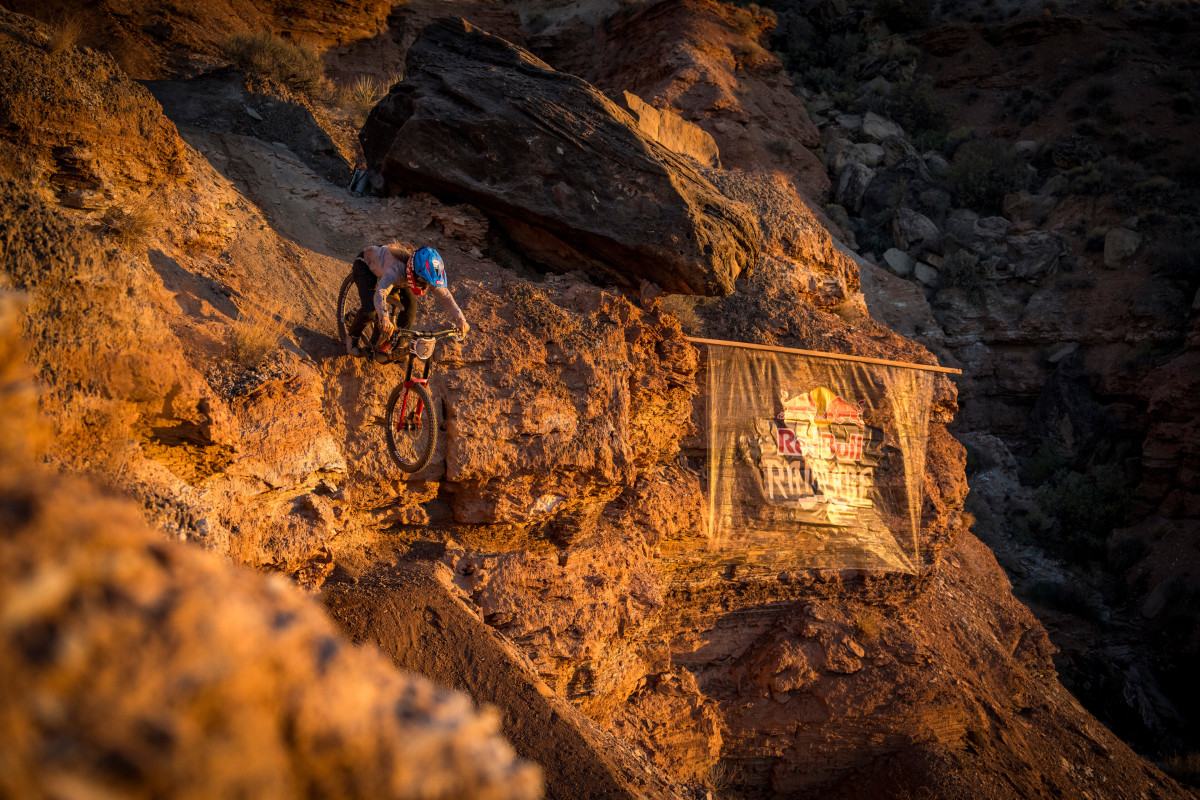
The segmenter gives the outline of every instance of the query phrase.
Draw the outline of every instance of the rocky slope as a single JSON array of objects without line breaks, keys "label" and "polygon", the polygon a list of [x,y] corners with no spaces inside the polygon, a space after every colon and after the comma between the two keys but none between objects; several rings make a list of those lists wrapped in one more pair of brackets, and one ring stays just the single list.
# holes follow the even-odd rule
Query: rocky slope
[{"label": "rocky slope", "polygon": [[[701,480],[687,457],[702,458],[702,439],[692,437],[704,366],[667,305],[651,288],[633,297],[575,274],[545,274],[512,249],[481,210],[409,186],[397,197],[353,197],[318,174],[264,128],[199,128],[183,103],[166,103],[178,122],[98,53],[77,49],[49,64],[44,30],[4,12],[2,44],[10,107],[40,107],[39,71],[65,71],[77,95],[53,115],[77,113],[107,74],[163,136],[148,140],[107,122],[86,140],[118,206],[136,195],[154,198],[153,223],[123,236],[97,209],[66,210],[49,177],[4,193],[6,279],[30,297],[25,331],[50,419],[48,460],[65,472],[90,472],[141,503],[144,517],[162,532],[325,592],[332,608],[402,607],[404,561],[439,562],[455,586],[411,611],[429,624],[428,644],[481,635],[477,624],[449,624],[468,608],[504,640],[505,663],[527,669],[523,685],[570,704],[603,732],[610,772],[662,798],[704,789],[756,796],[1031,796],[1087,792],[1097,797],[1187,796],[1085,713],[1055,679],[1042,626],[1012,596],[997,562],[964,527],[964,452],[945,429],[956,408],[954,386],[940,382],[926,460],[920,571],[917,575],[742,568],[708,555]],[[928,363],[931,354],[868,316],[855,263],[806,210],[794,176],[707,169],[702,179],[757,217],[759,264],[721,300],[694,306],[700,331]],[[456,295],[473,324],[471,338],[441,353],[435,386],[443,400],[444,442],[426,471],[405,478],[388,466],[376,420],[397,377],[395,369],[346,358],[333,338],[332,299],[356,250],[398,235],[440,249],[450,267]],[[155,161],[174,151],[187,167],[143,183],[116,170],[124,159]],[[478,764],[514,792],[530,791],[529,772],[500,756]],[[12,178],[34,132],[16,124],[4,128],[7,177]],[[740,18],[712,3],[698,11],[701,20]],[[50,159],[69,129],[47,124]],[[342,625],[359,637],[355,613],[345,613]],[[446,701],[465,728],[471,713]],[[253,108],[269,123],[273,105]],[[480,701],[512,702],[480,691]],[[799,115],[779,124],[803,129]]]},{"label": "rocky slope", "polygon": [[[971,451],[972,503],[980,534],[996,550],[1022,596],[1033,601],[1064,653],[1057,660],[1072,688],[1111,725],[1161,757],[1189,748],[1196,695],[1180,676],[1194,672],[1193,598],[1195,553],[1182,531],[1194,529],[1190,487],[1194,446],[1187,432],[1189,370],[1195,346],[1195,171],[1185,143],[1194,138],[1194,52],[1187,47],[1188,7],[1164,5],[1114,12],[1075,3],[1068,14],[942,7],[905,38],[889,34],[862,3],[844,17],[820,15],[817,4],[783,4],[776,45],[790,53],[822,134],[824,157],[834,184],[832,217],[840,220],[844,237],[883,269],[863,272],[869,305],[967,373],[959,384],[962,412],[956,427]],[[802,53],[815,25],[829,44]],[[1180,614],[1163,611],[1167,595],[1180,604]],[[952,132],[937,149],[952,120],[970,127]]]}]

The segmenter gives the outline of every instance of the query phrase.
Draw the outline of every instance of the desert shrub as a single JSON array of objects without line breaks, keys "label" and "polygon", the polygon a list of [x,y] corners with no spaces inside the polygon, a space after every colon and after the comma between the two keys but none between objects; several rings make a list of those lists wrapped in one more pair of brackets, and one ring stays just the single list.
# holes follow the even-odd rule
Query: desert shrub
[{"label": "desert shrub", "polygon": [[139,201],[125,208],[114,205],[109,207],[100,218],[101,233],[125,247],[131,249],[142,245],[153,230],[157,221],[157,214],[149,201]]},{"label": "desert shrub", "polygon": [[773,153],[781,157],[785,157],[793,152],[795,146],[793,140],[784,136],[780,136],[772,139],[767,143],[767,149]]},{"label": "desert shrub", "polygon": [[1152,242],[1149,249],[1149,258],[1152,265],[1156,270],[1168,276],[1190,282],[1200,277],[1200,228],[1195,224],[1175,223],[1157,237],[1156,241]]},{"label": "desert shrub", "polygon": [[49,23],[49,37],[47,43],[47,48],[52,56],[57,56],[75,47],[83,39],[84,27],[83,19],[79,15],[65,14],[60,14]]},{"label": "desert shrub", "polygon": [[985,271],[978,257],[969,251],[961,250],[945,258],[939,268],[938,278],[940,289],[958,289],[970,302],[978,304],[983,300],[986,287]]},{"label": "desert shrub", "polygon": [[1003,197],[1007,194],[1030,188],[1033,177],[1024,159],[1005,143],[994,139],[971,140],[958,147],[945,175],[948,186],[961,204],[973,209],[991,211],[999,211]]},{"label": "desert shrub", "polygon": [[867,608],[861,608],[855,616],[855,624],[859,634],[865,641],[875,641],[880,635],[882,627],[882,621],[879,615],[873,611]]},{"label": "desert shrub", "polygon": [[1105,50],[1095,56],[1092,61],[1094,70],[1100,72],[1108,71],[1116,67],[1128,53],[1128,45],[1122,41],[1114,40],[1109,43]]},{"label": "desert shrub", "polygon": [[1067,466],[1066,460],[1053,445],[1043,442],[1039,447],[1021,466],[1019,470],[1019,479],[1023,485],[1039,485],[1051,481],[1055,475]]},{"label": "desert shrub", "polygon": [[354,124],[360,127],[364,124],[371,110],[387,92],[388,87],[376,77],[371,75],[361,75],[352,83],[348,86],[342,87],[337,91],[337,103],[348,112]]},{"label": "desert shrub", "polygon": [[253,369],[263,364],[269,356],[279,349],[279,340],[291,326],[280,308],[257,308],[240,314],[238,319],[230,326],[227,335],[228,356],[236,363],[246,369]]},{"label": "desert shrub", "polygon": [[886,24],[891,31],[901,33],[916,30],[925,26],[929,22],[931,9],[931,0],[877,0],[874,9],[875,15]]},{"label": "desert shrub", "polygon": [[1163,771],[1178,781],[1193,786],[1200,786],[1200,751],[1193,751],[1185,754],[1175,754],[1167,758],[1162,765]]},{"label": "desert shrub", "polygon": [[225,55],[238,68],[248,75],[277,82],[295,91],[314,97],[322,95],[327,87],[324,75],[324,67],[316,51],[308,45],[289,43],[267,32],[252,34],[236,34],[227,39],[224,46]]},{"label": "desert shrub", "polygon": [[894,84],[891,93],[885,100],[884,113],[900,125],[920,150],[939,149],[944,145],[953,118],[949,104],[941,98],[935,90],[932,78],[927,74],[922,74],[912,79]]},{"label": "desert shrub", "polygon": [[1051,482],[1039,486],[1034,495],[1040,515],[1030,515],[1030,532],[1049,551],[1061,557],[1090,559],[1104,556],[1107,539],[1112,530],[1128,524],[1133,506],[1133,489],[1123,471],[1114,466],[1096,466],[1083,473],[1070,470],[1057,471]]},{"label": "desert shrub", "polygon": [[698,335],[704,327],[703,320],[696,309],[701,298],[691,295],[684,295],[670,294],[662,296],[661,303],[662,310],[676,318],[684,332],[690,335]]}]

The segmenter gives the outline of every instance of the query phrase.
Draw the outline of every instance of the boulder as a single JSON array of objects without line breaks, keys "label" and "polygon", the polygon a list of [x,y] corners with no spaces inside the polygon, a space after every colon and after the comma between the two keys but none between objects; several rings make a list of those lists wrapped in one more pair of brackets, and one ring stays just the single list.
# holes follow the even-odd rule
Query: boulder
[{"label": "boulder", "polygon": [[843,169],[839,175],[834,197],[835,203],[843,206],[852,212],[857,213],[861,210],[865,193],[868,187],[875,176],[875,171],[859,163],[850,163]]},{"label": "boulder", "polygon": [[1029,278],[1047,271],[1056,266],[1060,258],[1069,252],[1069,247],[1064,237],[1060,233],[1049,231],[1033,231],[1007,237],[1009,276],[1019,278]]},{"label": "boulder", "polygon": [[915,262],[902,250],[895,248],[889,248],[883,255],[883,260],[892,270],[896,274],[905,278],[913,272]]},{"label": "boulder", "polygon": [[633,119],[586,81],[554,70],[535,56],[456,18],[445,18],[428,26],[407,53],[407,76],[373,110],[360,136],[368,163],[383,194],[414,190],[462,199],[479,207],[506,230],[514,244],[532,259],[560,271],[583,269],[599,278],[631,286],[646,278],[672,293],[728,295],[738,275],[757,261],[760,233],[749,209],[724,197],[690,163],[635,129]]},{"label": "boulder", "polygon": [[873,112],[868,112],[863,116],[862,129],[862,134],[866,137],[877,142],[881,142],[891,137],[904,137],[904,131],[899,125]]},{"label": "boulder", "polygon": [[1134,231],[1124,227],[1116,227],[1110,229],[1105,236],[1103,255],[1104,265],[1109,268],[1114,269],[1120,266],[1135,254],[1142,241],[1142,236]]},{"label": "boulder", "polygon": [[1002,205],[1004,217],[1015,223],[1028,222],[1036,226],[1042,225],[1049,217],[1051,213],[1058,205],[1058,199],[1052,196],[1035,195],[1023,190],[1005,196]]},{"label": "boulder", "polygon": [[884,148],[877,144],[871,143],[852,144],[843,139],[837,139],[836,143],[846,143],[834,152],[828,154],[831,156],[830,166],[834,173],[840,173],[848,164],[855,163],[874,168],[884,161],[885,153]]},{"label": "boulder", "polygon": [[927,217],[911,209],[902,207],[897,210],[893,220],[893,235],[896,246],[901,250],[910,251],[916,249],[924,250],[929,249],[940,250],[942,236],[937,226]]},{"label": "boulder", "polygon": [[1007,254],[1006,237],[1012,232],[1013,224],[1003,217],[991,217],[979,218],[972,212],[955,210],[945,222],[946,232],[950,238],[962,246],[983,255],[998,256]]},{"label": "boulder", "polygon": [[917,262],[914,268],[914,275],[919,282],[927,286],[933,286],[937,283],[939,274],[938,270],[931,265],[924,262]]},{"label": "boulder", "polygon": [[634,94],[624,90],[617,99],[618,103],[634,117],[639,131],[676,153],[690,157],[707,167],[720,167],[719,150],[713,137],[694,123],[687,121],[672,111],[653,107]]}]

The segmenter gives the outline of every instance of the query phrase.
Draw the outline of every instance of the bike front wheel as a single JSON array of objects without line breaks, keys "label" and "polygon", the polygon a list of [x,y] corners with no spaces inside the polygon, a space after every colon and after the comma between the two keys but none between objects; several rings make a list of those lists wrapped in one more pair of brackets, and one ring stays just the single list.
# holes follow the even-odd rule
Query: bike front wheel
[{"label": "bike front wheel", "polygon": [[385,418],[389,454],[402,471],[412,473],[425,467],[431,459],[437,442],[438,431],[437,422],[432,396],[426,384],[414,383],[410,388],[401,384],[394,389],[388,401]]}]

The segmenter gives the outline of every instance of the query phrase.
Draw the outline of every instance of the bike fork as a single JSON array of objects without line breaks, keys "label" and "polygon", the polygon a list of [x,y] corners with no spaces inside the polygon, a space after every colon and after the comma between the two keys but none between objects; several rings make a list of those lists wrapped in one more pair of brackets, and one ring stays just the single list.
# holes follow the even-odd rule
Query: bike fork
[{"label": "bike fork", "polygon": [[[425,367],[422,379],[412,379],[414,357],[410,354],[408,360],[404,384],[405,390],[401,406],[401,412],[399,416],[399,424],[403,426],[403,429],[408,430],[412,427],[408,421],[407,414],[407,402],[409,398],[409,390],[414,384],[421,383],[427,384],[431,365],[430,361],[425,361]],[[417,426],[419,425],[424,401],[418,398],[414,412]]]}]

